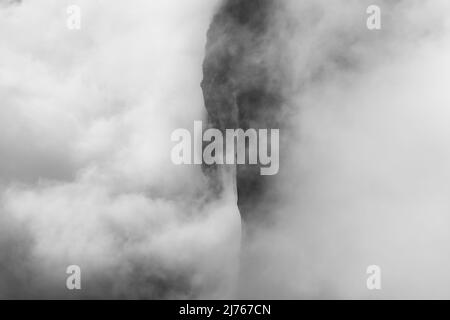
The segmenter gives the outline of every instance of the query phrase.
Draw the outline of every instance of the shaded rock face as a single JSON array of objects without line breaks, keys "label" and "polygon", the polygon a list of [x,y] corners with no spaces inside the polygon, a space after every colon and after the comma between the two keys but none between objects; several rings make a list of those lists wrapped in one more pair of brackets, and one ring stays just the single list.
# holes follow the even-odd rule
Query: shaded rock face
[{"label": "shaded rock face", "polygon": [[[277,37],[274,18],[279,6],[278,0],[225,0],[214,17],[208,32],[205,58],[204,62],[202,87],[209,126],[222,130],[240,128],[246,130],[250,128],[259,129],[280,129],[281,142],[283,135],[281,126],[283,122],[282,115],[285,102],[282,84],[283,78],[282,53],[276,45]],[[244,222],[250,224],[266,221],[270,210],[267,206],[258,206],[263,198],[270,199],[270,186],[276,176],[261,176],[259,165],[238,165],[236,169],[236,182],[239,208]],[[204,170],[211,179],[211,186],[217,189],[217,167],[205,166]],[[280,144],[280,160],[283,152]]]}]

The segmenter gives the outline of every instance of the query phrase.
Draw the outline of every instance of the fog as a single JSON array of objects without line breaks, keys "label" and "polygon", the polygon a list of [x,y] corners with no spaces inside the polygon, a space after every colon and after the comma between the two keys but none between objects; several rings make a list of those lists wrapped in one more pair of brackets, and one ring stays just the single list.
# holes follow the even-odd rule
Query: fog
[{"label": "fog", "polygon": [[[288,6],[289,15],[301,22],[285,41],[291,57],[286,85],[295,115],[290,122],[292,133],[285,146],[286,162],[281,169],[276,189],[281,205],[275,211],[277,227],[260,230],[259,238],[247,247],[243,292],[244,297],[275,298],[449,298],[447,270],[450,262],[447,256],[449,235],[449,156],[448,142],[450,138],[448,105],[450,96],[446,87],[450,77],[448,19],[444,14],[449,6],[443,1],[415,1],[379,2],[383,17],[381,30],[373,32],[366,29],[363,12],[369,3],[316,1],[291,1]],[[371,265],[379,265],[382,271],[382,291],[369,291],[366,286],[366,268]]]},{"label": "fog", "polygon": [[[194,0],[186,1],[162,0],[126,2],[90,1],[23,1],[18,3],[0,2],[0,298],[399,298],[450,298],[449,270],[450,176],[450,110],[450,94],[446,87],[450,80],[450,34],[447,1],[285,1],[273,14],[278,39],[267,38],[267,53],[276,49],[283,55],[281,72],[288,101],[286,123],[290,131],[276,183],[272,187],[279,200],[273,214],[276,224],[262,229],[240,250],[240,222],[232,176],[224,176],[224,194],[215,199],[199,166],[176,166],[170,161],[172,131],[178,128],[192,128],[194,121],[204,119],[205,111],[200,85],[206,33],[219,1]],[[82,268],[82,291],[76,292],[66,290],[66,267],[75,264]],[[82,8],[82,27],[78,32],[66,29],[66,8],[70,3]],[[370,265],[381,266],[383,291],[366,290],[366,268]],[[382,11],[382,30],[366,30],[367,5],[378,4]]]},{"label": "fog", "polygon": [[[66,3],[49,1],[28,1],[0,9],[0,88],[1,100],[0,117],[1,249],[0,296],[26,298],[150,298],[227,297],[230,293],[239,243],[240,224],[232,188],[214,203],[207,201],[209,192],[200,169],[195,166],[175,167],[170,160],[170,134],[175,128],[186,127],[202,117],[201,66],[208,24],[216,3],[200,1],[141,1],[132,6],[124,2],[76,1],[82,10],[81,31],[71,31],[66,28]],[[83,291],[71,292],[66,289],[66,267],[73,264],[81,266]]]}]

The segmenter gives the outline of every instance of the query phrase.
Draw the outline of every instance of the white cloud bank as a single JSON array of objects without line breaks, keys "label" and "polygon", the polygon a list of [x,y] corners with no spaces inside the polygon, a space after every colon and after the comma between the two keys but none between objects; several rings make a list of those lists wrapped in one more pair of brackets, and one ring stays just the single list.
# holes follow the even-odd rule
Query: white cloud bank
[{"label": "white cloud bank", "polygon": [[[73,1],[82,8],[82,30],[75,32],[66,29],[66,3],[55,0],[27,1],[0,9],[0,297],[116,297],[137,298],[228,297],[233,294],[234,260],[239,239],[239,220],[232,190],[215,202],[208,202],[208,189],[199,167],[174,167],[170,160],[170,133],[176,128],[190,128],[194,120],[203,118],[203,102],[199,85],[206,33],[216,1],[134,0],[133,5],[120,1]],[[275,230],[266,230],[247,248],[239,296],[287,298],[314,297],[384,298],[449,297],[449,240],[450,192],[449,111],[450,45],[447,1],[381,1],[384,29],[375,35],[365,29],[365,7],[359,1],[287,1],[299,24],[286,46],[292,73],[292,102],[299,114],[291,120],[297,129],[291,143],[291,155],[280,172],[279,195],[284,205],[274,212],[280,219]],[[365,289],[365,268],[372,263],[383,267],[383,291],[376,294]],[[82,293],[75,293],[65,290],[65,266],[79,264],[83,271]]]},{"label": "white cloud bank", "polygon": [[[216,3],[212,1],[139,1],[135,3],[99,1],[74,1],[82,10],[82,28],[78,32],[66,29],[66,8],[70,3],[53,0],[26,2],[0,9],[0,123],[1,244],[0,297],[79,297],[174,298],[203,296],[222,297],[232,293],[233,260],[239,241],[240,225],[233,192],[214,202],[207,202],[209,192],[199,167],[175,167],[170,160],[170,134],[175,128],[186,127],[202,117],[201,66],[208,25]],[[68,292],[65,287],[66,267],[73,264],[81,265],[83,277],[81,293]]]},{"label": "white cloud bank", "polygon": [[[275,213],[279,222],[275,230],[262,230],[258,241],[248,247],[248,278],[243,295],[276,298],[450,298],[449,284],[450,214],[450,90],[450,34],[448,14],[450,4],[446,1],[376,1],[382,9],[383,29],[374,33],[365,29],[365,9],[370,2],[341,1],[290,1],[290,12],[303,22],[287,40],[291,55],[292,89],[291,103],[295,106],[297,116],[292,118],[294,130],[277,188],[280,202],[284,203]],[[371,292],[366,287],[366,267],[378,264],[382,270],[382,291]],[[260,261],[259,273],[254,271],[254,261]]]}]

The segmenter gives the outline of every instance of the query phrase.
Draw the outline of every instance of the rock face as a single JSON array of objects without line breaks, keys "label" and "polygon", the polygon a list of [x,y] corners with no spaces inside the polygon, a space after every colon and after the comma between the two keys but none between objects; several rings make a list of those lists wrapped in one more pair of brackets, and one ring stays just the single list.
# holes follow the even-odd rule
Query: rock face
[{"label": "rock face", "polygon": [[[284,102],[282,86],[283,80],[282,63],[282,55],[277,45],[276,25],[273,19],[278,9],[279,4],[277,0],[225,0],[214,17],[208,32],[205,60],[203,66],[204,77],[202,85],[209,126],[222,130],[240,128],[246,130],[250,128],[263,129],[280,128],[282,122],[281,115]],[[259,165],[238,165],[236,169],[236,182],[238,198],[238,205],[244,222],[250,225],[254,222],[265,221],[270,208],[259,206],[261,198],[270,199],[270,183],[276,177],[261,176]],[[216,186],[217,173],[218,167],[204,167],[205,172],[212,180],[212,186]]]}]

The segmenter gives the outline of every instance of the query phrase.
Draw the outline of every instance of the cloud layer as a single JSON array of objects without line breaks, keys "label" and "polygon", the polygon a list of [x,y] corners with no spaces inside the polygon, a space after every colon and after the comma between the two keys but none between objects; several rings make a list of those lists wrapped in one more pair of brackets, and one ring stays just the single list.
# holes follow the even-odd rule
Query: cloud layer
[{"label": "cloud layer", "polygon": [[[0,1],[0,271],[0,298],[183,298],[187,297],[306,298],[382,298],[449,297],[448,256],[450,202],[447,195],[450,190],[449,114],[450,38],[447,1],[374,1],[382,7],[383,27],[380,32],[369,32],[365,26],[367,1],[285,1],[274,16],[279,32],[276,47],[268,41],[268,52],[283,52],[285,88],[292,112],[288,125],[293,128],[278,179],[273,187],[279,206],[272,212],[278,222],[272,229],[264,229],[245,247],[237,292],[236,286],[240,223],[231,179],[224,181],[226,193],[215,200],[199,167],[174,167],[170,160],[170,133],[178,127],[191,128],[194,121],[205,117],[200,85],[206,32],[218,1],[139,0],[135,3],[79,0],[71,3],[82,7],[82,30],[73,32],[66,28],[66,3],[54,0],[24,1],[13,5],[6,1]],[[371,294],[365,287],[367,265],[379,264],[383,271],[383,292]],[[80,264],[83,276],[81,293],[65,290],[66,266]]]},{"label": "cloud layer", "polygon": [[[447,257],[449,234],[447,226],[450,220],[448,193],[450,188],[448,143],[450,139],[448,105],[450,98],[447,88],[450,72],[448,57],[450,52],[449,21],[445,14],[450,7],[445,1],[377,1],[382,10],[382,30],[374,32],[366,30],[364,14],[369,2],[290,1],[288,5],[288,18],[280,21],[281,34],[289,35],[285,41],[289,57],[289,76],[285,86],[290,92],[290,103],[295,115],[291,117],[292,138],[287,142],[285,163],[281,170],[275,192],[281,204],[273,211],[279,226],[271,230],[261,230],[259,238],[247,250],[245,297],[280,298],[440,298],[449,296],[447,271],[450,263]],[[373,264],[381,266],[383,277],[383,291],[371,292],[366,289],[366,268]],[[293,29],[289,17],[298,22]],[[256,260],[261,267],[255,272]]]},{"label": "cloud layer", "polygon": [[[202,118],[201,65],[207,28],[215,2],[196,1],[182,4],[178,1],[141,1],[137,4],[76,1],[82,10],[82,28],[78,32],[66,29],[66,4],[59,1],[46,0],[39,3],[29,1],[0,9],[0,89],[2,100],[0,123],[1,247],[0,297],[174,298],[229,295],[232,288],[226,285],[233,273],[233,258],[239,242],[239,219],[232,190],[212,204],[205,179],[199,167],[175,167],[170,160],[170,133],[177,127],[190,127],[194,120]],[[80,265],[83,274],[82,293],[73,293],[65,289],[66,267],[73,264]]]}]

